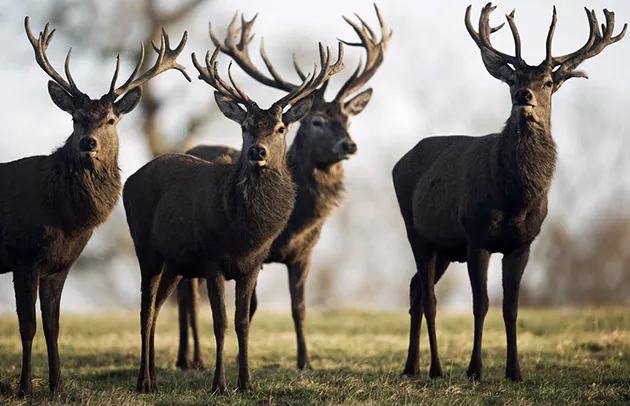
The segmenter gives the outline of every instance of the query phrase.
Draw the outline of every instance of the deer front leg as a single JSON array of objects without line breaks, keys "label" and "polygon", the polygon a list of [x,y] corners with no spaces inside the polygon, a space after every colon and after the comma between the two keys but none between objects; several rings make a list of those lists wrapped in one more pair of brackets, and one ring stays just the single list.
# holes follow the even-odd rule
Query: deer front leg
[{"label": "deer front leg", "polygon": [[139,373],[136,388],[137,392],[142,393],[149,393],[157,391],[157,384],[151,380],[151,359],[153,358],[151,342],[152,326],[154,322],[155,307],[157,292],[161,278],[163,262],[155,255],[145,255],[137,249],[142,276],[141,285],[141,310],[140,314],[141,324],[141,359]]},{"label": "deer front leg", "polygon": [[36,319],[35,308],[39,278],[39,271],[27,268],[22,268],[14,271],[13,275],[16,300],[16,305],[22,345],[22,367],[18,391],[16,395],[20,399],[32,393],[31,370],[31,357],[32,343],[36,330]]},{"label": "deer front leg", "polygon": [[55,274],[40,277],[40,285],[39,294],[43,328],[47,346],[48,356],[49,378],[49,386],[51,397],[62,388],[58,347],[59,323],[60,301],[63,288],[68,274],[68,270],[66,270]]},{"label": "deer front leg", "polygon": [[238,389],[243,392],[251,391],[251,380],[249,367],[248,350],[249,320],[251,298],[257,278],[260,266],[258,265],[243,277],[236,281],[235,316],[235,327],[237,335],[239,349],[238,366],[239,370]]},{"label": "deer front leg", "polygon": [[516,382],[522,381],[522,377],[518,358],[517,343],[517,328],[518,302],[520,282],[529,257],[530,250],[530,246],[528,245],[517,250],[503,257],[502,275],[504,295],[503,304],[503,315],[506,331],[507,351],[506,372],[505,374],[506,378]]},{"label": "deer front leg", "polygon": [[487,291],[487,270],[490,257],[490,253],[486,250],[473,247],[469,245],[467,252],[467,263],[469,276],[472,288],[473,298],[474,330],[474,343],[470,363],[467,372],[468,378],[472,380],[481,380],[482,376],[482,364],[481,351],[484,320],[488,310],[489,302]]},{"label": "deer front leg", "polygon": [[304,329],[304,323],[306,310],[305,295],[305,286],[310,264],[310,255],[307,259],[294,263],[288,264],[289,278],[289,283],[293,318],[297,340],[297,369],[311,368],[308,355]]},{"label": "deer front leg", "polygon": [[216,343],[216,355],[215,370],[212,387],[212,394],[224,394],[226,391],[226,381],[224,373],[224,338],[227,327],[227,318],[225,302],[225,279],[218,269],[213,269],[208,273],[207,280],[207,286],[208,294],[212,310],[213,326]]}]

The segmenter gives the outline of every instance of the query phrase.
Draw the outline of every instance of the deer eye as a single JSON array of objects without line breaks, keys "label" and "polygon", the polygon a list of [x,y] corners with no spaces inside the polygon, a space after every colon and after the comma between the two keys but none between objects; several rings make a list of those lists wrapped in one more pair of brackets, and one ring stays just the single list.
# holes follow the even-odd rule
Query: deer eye
[{"label": "deer eye", "polygon": [[545,86],[550,88],[553,87],[553,82],[551,81],[547,81],[546,83],[545,81]]},{"label": "deer eye", "polygon": [[314,121],[313,119],[313,123],[312,121],[313,126],[317,127],[321,127],[323,125],[323,121],[320,119],[315,119]]},{"label": "deer eye", "polygon": [[277,133],[283,134],[285,131],[285,127],[279,127],[277,131],[279,132]]},{"label": "deer eye", "polygon": [[115,120],[113,119],[109,119],[111,120],[108,120],[107,124],[109,125],[113,125],[115,124]]}]

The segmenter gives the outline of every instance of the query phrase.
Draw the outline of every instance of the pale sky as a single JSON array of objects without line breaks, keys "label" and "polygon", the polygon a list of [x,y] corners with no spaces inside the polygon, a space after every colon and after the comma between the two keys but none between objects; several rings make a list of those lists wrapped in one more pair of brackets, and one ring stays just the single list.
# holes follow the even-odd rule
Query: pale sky
[{"label": "pale sky", "polygon": [[[352,301],[338,301],[342,306],[391,308],[391,295],[407,287],[414,268],[397,209],[389,175],[394,162],[420,139],[433,134],[464,134],[479,135],[499,131],[509,113],[508,88],[485,72],[478,49],[464,28],[463,17],[468,1],[426,2],[407,0],[392,0],[379,3],[382,15],[394,34],[382,67],[369,83],[375,92],[366,111],[353,119],[351,132],[360,149],[358,155],[345,163],[348,193],[346,208],[351,224],[369,224],[369,228],[343,238],[353,240],[351,253],[338,252],[335,229],[340,219],[339,213],[330,220],[316,252],[313,267],[342,255],[336,290]],[[46,89],[47,77],[36,64],[23,30],[23,15],[29,13],[33,30],[38,32],[46,22],[36,9],[14,3],[2,6],[0,47],[4,54],[0,84],[4,94],[0,101],[4,119],[0,120],[0,163],[31,155],[48,153],[64,141],[71,131],[70,117],[52,104]],[[629,136],[630,84],[627,74],[630,58],[630,36],[581,65],[591,78],[569,80],[554,97],[553,127],[560,154],[560,166],[571,175],[589,171],[602,161],[576,142],[575,132],[593,131],[593,140],[606,139],[612,152],[622,144],[615,142]],[[376,28],[377,24],[371,1],[349,0],[341,1],[241,0],[238,7],[248,18],[259,12],[254,32],[264,37],[268,54],[285,76],[297,80],[288,64],[292,50],[298,50],[298,58],[306,68],[316,60],[317,40],[336,50],[336,37],[354,40],[354,33],[341,17],[358,13]],[[504,15],[517,5],[516,20],[522,39],[523,57],[530,64],[538,64],[544,57],[546,36],[552,14],[550,1],[501,1],[490,22],[493,26],[505,21]],[[173,40],[189,29],[188,48],[180,58],[192,77],[196,77],[189,55],[193,51],[202,56],[212,45],[206,33],[209,18],[220,37],[235,11],[234,1],[216,0],[189,19],[184,27],[168,31]],[[176,99],[178,106],[164,113],[163,124],[169,132],[176,135],[188,110],[208,106],[212,89],[202,81],[185,82],[177,72],[168,72],[155,80],[164,96]],[[588,35],[588,23],[582,5],[569,0],[557,0],[558,21],[553,48],[556,54],[570,53],[583,45]],[[103,67],[91,61],[85,45],[73,49],[73,75],[80,88],[96,98],[106,91],[114,67],[113,59]],[[125,179],[148,160],[133,112],[119,124],[121,167]],[[288,289],[275,289],[276,285],[286,286],[286,272],[278,268],[260,273],[261,308],[287,308]],[[86,281],[70,274],[61,308],[72,311],[98,307],[84,294]],[[239,127],[221,118],[211,125],[200,142],[240,145]],[[607,8],[617,13],[616,34],[630,17],[630,1],[592,0],[587,5],[597,11],[600,22],[604,21],[602,9]],[[252,98],[266,106],[280,96],[238,73],[236,77]],[[117,273],[131,296],[129,304],[139,301],[139,275],[126,264]],[[51,63],[61,70],[68,45],[60,35],[50,46]],[[456,302],[465,305],[471,301],[465,269],[455,266],[447,273],[457,273],[461,281]],[[577,108],[587,102],[597,106],[605,119],[584,117],[589,125],[577,124]],[[346,70],[330,86],[335,89],[353,70],[360,53],[355,49],[346,49]],[[513,41],[507,26],[493,37],[496,48],[513,54]],[[601,180],[596,193],[606,193],[608,181],[630,188],[628,172],[616,179]],[[10,274],[0,276],[0,296],[14,296]],[[367,289],[362,283],[369,276],[379,288],[368,298],[363,298],[356,290]],[[490,274],[493,290],[500,286],[499,260],[494,258]],[[562,216],[563,207],[552,198],[549,216]],[[485,2],[473,3],[472,19],[475,23]],[[14,302],[0,300],[0,310],[13,311]],[[583,216],[566,219],[568,228],[584,220]],[[121,76],[130,70],[133,64],[126,59]],[[367,200],[362,192],[367,186],[373,192]],[[221,67],[224,73],[228,62],[224,58]],[[252,45],[253,50],[258,48],[259,38]],[[589,193],[579,197],[589,202]]]}]

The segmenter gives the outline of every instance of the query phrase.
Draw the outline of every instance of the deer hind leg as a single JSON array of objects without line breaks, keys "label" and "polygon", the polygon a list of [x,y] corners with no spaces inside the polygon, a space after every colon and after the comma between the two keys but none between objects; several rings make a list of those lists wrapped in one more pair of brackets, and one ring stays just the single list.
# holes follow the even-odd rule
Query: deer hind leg
[{"label": "deer hind leg", "polygon": [[39,290],[43,329],[46,341],[48,353],[49,379],[49,385],[51,396],[61,389],[61,381],[60,366],[58,348],[59,323],[60,301],[63,288],[69,271],[67,270],[50,275],[40,277],[40,286]]},{"label": "deer hind leg", "polygon": [[151,360],[154,359],[151,336],[153,325],[155,321],[155,309],[157,292],[162,274],[163,261],[159,258],[158,254],[149,250],[141,250],[136,247],[136,251],[141,270],[141,310],[140,314],[141,324],[141,359],[139,373],[136,388],[137,392],[142,393],[149,393],[157,391],[157,384],[151,378]]},{"label": "deer hind leg", "polygon": [[503,304],[503,316],[506,330],[507,352],[506,370],[505,374],[506,378],[516,382],[522,381],[522,377],[518,358],[517,343],[517,324],[519,289],[521,279],[529,258],[530,246],[527,245],[503,257],[502,275],[504,295]]},{"label": "deer hind leg", "polygon": [[469,243],[467,250],[467,259],[468,271],[472,289],[473,299],[474,329],[474,340],[473,349],[469,366],[467,372],[468,378],[472,380],[481,380],[482,376],[482,363],[481,354],[483,327],[489,304],[487,289],[487,273],[490,256],[490,253],[486,250],[474,247]]},{"label": "deer hind leg", "polygon": [[155,339],[155,333],[157,318],[161,307],[169,296],[173,293],[182,277],[176,270],[165,264],[156,292],[153,319],[150,332],[149,373],[152,385],[157,389],[157,385],[155,361],[155,347],[154,343]]},{"label": "deer hind leg", "polygon": [[297,365],[298,369],[311,368],[307,350],[304,328],[304,322],[306,314],[305,291],[305,286],[310,264],[310,258],[303,261],[288,265],[289,271],[289,280],[292,309],[292,315],[294,322],[297,340]]},{"label": "deer hind leg", "polygon": [[177,286],[177,301],[178,309],[179,335],[179,345],[176,366],[183,370],[192,369],[192,362],[189,357],[188,336],[188,330],[191,323],[190,315],[193,304],[192,301],[194,278],[183,278]]},{"label": "deer hind leg", "polygon": [[28,268],[23,268],[14,271],[13,275],[16,300],[17,313],[19,322],[19,327],[22,345],[22,367],[17,397],[22,398],[32,393],[31,359],[32,342],[36,331],[36,317],[35,308],[39,278],[39,271]]}]

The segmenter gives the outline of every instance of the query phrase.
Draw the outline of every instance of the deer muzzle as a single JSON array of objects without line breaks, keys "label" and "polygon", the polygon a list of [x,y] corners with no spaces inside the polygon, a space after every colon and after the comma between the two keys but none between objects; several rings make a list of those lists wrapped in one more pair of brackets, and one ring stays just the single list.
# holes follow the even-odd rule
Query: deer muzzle
[{"label": "deer muzzle", "polygon": [[268,156],[269,154],[268,150],[265,146],[261,145],[255,145],[250,147],[247,153],[248,158],[250,163],[255,166],[262,167],[266,165]]}]

